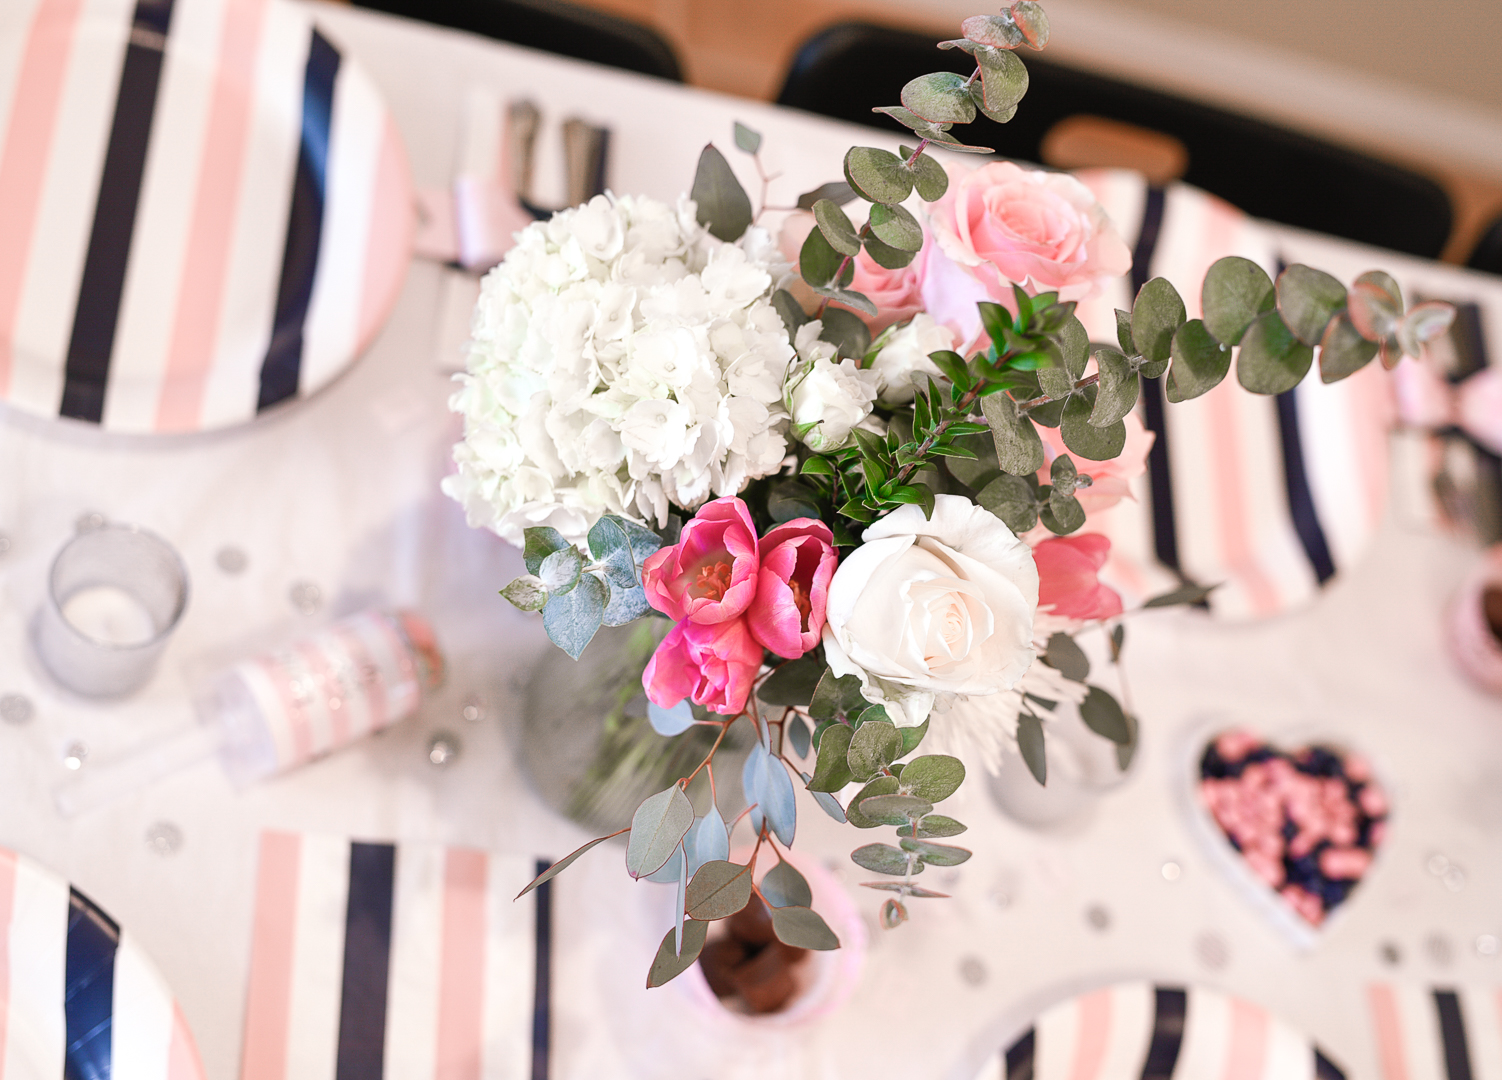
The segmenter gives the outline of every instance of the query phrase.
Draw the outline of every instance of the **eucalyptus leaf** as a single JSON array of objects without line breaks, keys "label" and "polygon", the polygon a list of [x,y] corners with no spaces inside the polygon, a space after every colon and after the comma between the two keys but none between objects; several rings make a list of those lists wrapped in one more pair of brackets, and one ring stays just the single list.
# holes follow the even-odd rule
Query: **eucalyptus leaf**
[{"label": "eucalyptus leaf", "polygon": [[918,839],[905,838],[900,841],[901,850],[916,854],[928,865],[943,866],[952,866],[959,865],[970,859],[973,853],[966,849],[956,846],[937,844]]},{"label": "eucalyptus leaf", "polygon": [[752,896],[752,867],[723,860],[713,860],[703,864],[689,882],[686,897],[687,915],[695,921],[711,921],[729,917],[744,908]]},{"label": "eucalyptus leaf", "polygon": [[917,251],[906,251],[890,246],[874,236],[867,236],[865,240],[865,250],[872,260],[885,269],[901,269],[911,264],[917,256]]},{"label": "eucalyptus leaf", "polygon": [[500,591],[500,595],[522,611],[538,611],[543,609],[549,598],[547,587],[540,578],[529,574],[516,578]]},{"label": "eucalyptus leaf", "polygon": [[1028,46],[1036,50],[1042,50],[1047,44],[1050,34],[1050,24],[1042,4],[1032,0],[1016,0],[1008,11],[1017,24]]},{"label": "eucalyptus leaf", "polygon": [[656,534],[636,523],[613,514],[605,514],[590,529],[587,540],[591,554],[605,569],[607,582],[614,588],[630,589],[641,585],[640,567],[644,560],[662,546],[662,540]]},{"label": "eucalyptus leaf", "polygon": [[765,816],[765,805],[769,798],[770,771],[768,767],[769,756],[760,743],[749,752],[743,765],[741,778],[743,795],[750,809],[750,823],[754,834],[760,837]]},{"label": "eucalyptus leaf", "polygon": [[[843,825],[847,821],[844,810],[831,793],[820,791],[810,791],[816,802],[833,820]],[[800,774],[806,785],[813,780],[810,774],[804,772]]]},{"label": "eucalyptus leaf", "polygon": [[565,550],[572,547],[571,543],[554,528],[546,526],[524,528],[524,561],[527,571],[533,575],[540,575],[543,560],[552,553]]},{"label": "eucalyptus leaf", "polygon": [[538,576],[551,597],[565,596],[577,584],[583,571],[584,561],[582,554],[571,546],[565,549],[551,553],[542,560]]},{"label": "eucalyptus leaf", "polygon": [[1042,404],[1030,407],[1026,412],[1026,416],[1033,424],[1057,429],[1060,425],[1068,397],[1047,401]]},{"label": "eucalyptus leaf", "polygon": [[1045,464],[1045,456],[1041,440],[1030,419],[1018,414],[1014,403],[1005,395],[991,395],[981,399],[984,415],[993,435],[998,464],[1002,471],[1015,476],[1025,476],[1037,472]]},{"label": "eucalyptus leaf", "polygon": [[903,741],[899,757],[904,757],[913,752],[921,743],[929,728],[929,720],[926,718],[921,725],[904,727],[898,729]]},{"label": "eucalyptus leaf", "polygon": [[868,223],[871,231],[883,243],[899,250],[916,253],[922,248],[924,241],[923,229],[915,217],[901,205],[878,204],[871,207]]},{"label": "eucalyptus leaf", "polygon": [[797,758],[806,759],[811,749],[811,733],[807,722],[800,714],[793,714],[784,722],[784,734],[790,747]]},{"label": "eucalyptus leaf", "polygon": [[586,573],[580,576],[576,585],[564,595],[553,595],[543,610],[544,628],[550,640],[572,658],[577,660],[602,623],[608,597],[608,589],[604,582],[594,574]]},{"label": "eucalyptus leaf", "polygon": [[782,318],[791,339],[799,328],[810,320],[796,299],[786,289],[780,289],[773,293],[771,300],[772,304]]},{"label": "eucalyptus leaf", "polygon": [[942,72],[920,76],[910,81],[902,88],[900,99],[903,106],[924,119],[937,123],[968,123],[974,120],[976,113],[964,77],[953,73]]},{"label": "eucalyptus leaf", "polygon": [[648,702],[648,719],[652,727],[658,734],[670,737],[678,735],[689,729],[696,722],[689,699],[684,698],[671,708],[664,708],[653,702]]},{"label": "eucalyptus leaf", "polygon": [[1016,55],[1006,50],[988,56],[980,61],[983,95],[981,102],[988,117],[999,122],[1007,122],[998,118],[1014,109],[1026,94],[1029,84],[1029,77],[1026,67]]},{"label": "eucalyptus leaf", "polygon": [[894,776],[879,776],[864,786],[848,803],[845,810],[846,817],[850,824],[858,828],[866,829],[878,827],[881,823],[866,817],[859,809],[859,803],[865,799],[879,795],[891,795],[897,793],[900,781]]},{"label": "eucalyptus leaf", "polygon": [[1076,531],[1084,525],[1086,516],[1082,506],[1073,495],[1062,496],[1051,492],[1049,501],[1039,509],[1039,518],[1041,523],[1056,535],[1068,535]]},{"label": "eucalyptus leaf", "polygon": [[1088,695],[1079,707],[1082,718],[1091,731],[1121,745],[1131,740],[1131,732],[1124,713],[1116,699],[1110,693],[1098,686],[1090,686]]},{"label": "eucalyptus leaf", "polygon": [[[817,286],[811,286],[813,292],[819,295],[874,316],[878,313],[875,304],[863,294],[839,287]],[[814,229],[812,234],[818,232]]]},{"label": "eucalyptus leaf", "polygon": [[980,15],[967,17],[961,24],[962,32],[969,41],[978,45],[1007,50],[1014,49],[1021,46],[1025,40],[1021,30],[1010,16],[1004,15]]},{"label": "eucalyptus leaf", "polygon": [[1251,260],[1238,256],[1226,256],[1216,261],[1206,273],[1201,294],[1204,326],[1219,342],[1229,346],[1238,344],[1250,323],[1256,316],[1272,308],[1278,299],[1273,283],[1261,266]]},{"label": "eucalyptus leaf", "polygon": [[901,778],[901,790],[930,803],[936,803],[949,797],[961,786],[966,774],[964,763],[957,758],[947,755],[924,755],[905,763]]},{"label": "eucalyptus leaf", "polygon": [[1370,271],[1358,277],[1347,294],[1348,312],[1354,326],[1367,340],[1382,341],[1392,336],[1398,328],[1403,314],[1404,306],[1397,284],[1390,276],[1380,271]]},{"label": "eucalyptus leaf", "polygon": [[1347,294],[1344,284],[1327,273],[1299,263],[1288,267],[1279,275],[1276,286],[1276,306],[1283,323],[1304,345],[1313,346],[1320,343],[1330,322],[1346,308]]},{"label": "eucalyptus leaf", "polygon": [[1055,334],[1063,359],[1065,368],[1073,379],[1077,380],[1083,377],[1089,358],[1090,344],[1088,332],[1077,316],[1071,314]]},{"label": "eucalyptus leaf", "polygon": [[710,144],[702,150],[690,195],[696,205],[697,220],[716,238],[728,242],[738,241],[751,224],[754,216],[750,200],[727,161],[717,148]]},{"label": "eucalyptus leaf", "polygon": [[762,897],[771,908],[795,906],[811,907],[812,901],[811,889],[803,875],[786,860],[780,859],[778,864],[766,873],[759,886]]},{"label": "eucalyptus leaf", "polygon": [[809,907],[801,906],[771,908],[774,932],[780,941],[793,946],[818,951],[825,951],[840,948],[839,940],[821,917]]},{"label": "eucalyptus leaf", "polygon": [[1104,348],[1097,351],[1096,358],[1100,377],[1095,404],[1088,420],[1095,427],[1108,427],[1125,418],[1135,406],[1139,395],[1140,380],[1125,356],[1115,349]]},{"label": "eucalyptus leaf", "polygon": [[946,894],[914,885],[908,882],[878,881],[876,882],[860,882],[863,887],[901,893],[908,897],[919,898],[949,898],[951,894]]},{"label": "eucalyptus leaf", "polygon": [[1243,388],[1253,393],[1275,395],[1293,389],[1309,370],[1313,360],[1313,349],[1296,338],[1277,311],[1267,311],[1255,319],[1242,339],[1237,359],[1237,378]]},{"label": "eucalyptus leaf", "polygon": [[1037,375],[1040,387],[1045,395],[1056,400],[1068,398],[1074,390],[1075,379],[1064,367],[1049,367],[1038,370]]},{"label": "eucalyptus leaf", "polygon": [[1100,427],[1091,422],[1097,396],[1096,387],[1091,386],[1081,393],[1073,396],[1066,402],[1059,429],[1064,444],[1072,452],[1088,460],[1104,461],[1116,458],[1124,448],[1126,437],[1125,423],[1119,420],[1108,426]]},{"label": "eucalyptus leaf", "polygon": [[1130,731],[1130,740],[1125,743],[1116,744],[1115,748],[1119,771],[1126,772],[1135,755],[1139,742],[1139,732],[1138,723],[1135,717],[1129,713],[1125,715]]},{"label": "eucalyptus leaf", "polygon": [[626,858],[627,868],[633,878],[640,878],[657,870],[671,857],[694,822],[693,806],[677,783],[649,797],[640,804],[633,817]]},{"label": "eucalyptus leaf", "polygon": [[727,860],[729,853],[729,835],[727,826],[717,809],[712,804],[709,812],[698,820],[685,836],[684,847],[688,875],[690,879],[706,862]]},{"label": "eucalyptus leaf", "polygon": [[644,876],[642,880],[660,884],[673,884],[678,882],[685,872],[686,868],[684,845],[680,843],[664,865],[652,873]]},{"label": "eucalyptus leaf", "polygon": [[797,707],[806,707],[809,703],[821,677],[827,669],[823,662],[809,655],[781,665],[761,684],[757,692],[758,698],[767,704]]},{"label": "eucalyptus leaf", "polygon": [[853,803],[867,819],[886,825],[902,825],[918,819],[933,811],[933,803],[915,796],[898,793],[889,795],[878,795]]},{"label": "eucalyptus leaf", "polygon": [[1038,717],[1028,713],[1023,713],[1018,717],[1017,736],[1020,753],[1029,770],[1040,785],[1046,785],[1047,767],[1044,739],[1041,722]]},{"label": "eucalyptus leaf", "polygon": [[977,495],[978,504],[996,516],[1015,533],[1020,535],[1030,530],[1037,524],[1038,512],[1037,503],[1030,486],[1020,477],[1001,474],[985,486]]},{"label": "eucalyptus leaf", "polygon": [[849,184],[843,181],[837,181],[822,185],[814,190],[800,195],[796,204],[797,208],[803,210],[812,210],[814,204],[822,199],[828,199],[837,205],[842,206],[852,201],[856,196],[854,191]]},{"label": "eucalyptus leaf", "polygon": [[1156,277],[1145,283],[1138,292],[1132,309],[1131,324],[1132,339],[1141,355],[1148,361],[1162,361],[1170,358],[1174,334],[1186,321],[1185,305],[1173,285],[1164,278]]},{"label": "eucalyptus leaf", "polygon": [[[921,838],[942,838],[958,835],[967,831],[967,827],[955,819],[940,815],[929,814],[916,823],[916,837]],[[914,824],[908,824],[897,829],[897,836],[911,838],[915,835]]]},{"label": "eucalyptus leaf", "polygon": [[563,858],[554,863],[535,878],[517,894],[515,899],[519,899],[526,894],[549,881],[571,865],[580,857],[593,848],[618,834],[613,834],[610,836],[600,837],[590,841]]},{"label": "eucalyptus leaf", "polygon": [[820,514],[818,496],[811,488],[794,480],[779,480],[769,488],[767,502],[767,512],[774,523],[782,523],[801,518],[818,518]]},{"label": "eucalyptus leaf", "polygon": [[1221,382],[1229,371],[1232,357],[1231,350],[1216,339],[1201,320],[1191,320],[1180,327],[1173,337],[1171,350],[1173,363],[1168,378],[1169,398],[1173,401],[1184,401],[1200,396]]},{"label": "eucalyptus leaf", "polygon": [[1048,641],[1044,657],[1044,662],[1058,671],[1069,680],[1083,683],[1088,676],[1090,668],[1088,659],[1073,637],[1061,631],[1053,633]]},{"label": "eucalyptus leaf", "polygon": [[678,932],[675,927],[668,930],[650,967],[647,979],[647,988],[662,986],[689,968],[699,957],[706,942],[708,923],[690,919],[683,923],[681,951],[677,948],[676,936]]},{"label": "eucalyptus leaf", "polygon": [[[934,202],[943,197],[948,188],[948,174],[938,162],[927,154],[920,154],[913,165],[915,187],[920,198],[926,202]],[[904,147],[904,159],[910,159],[913,153]]]},{"label": "eucalyptus leaf", "polygon": [[1114,309],[1118,342],[1124,355],[1129,357],[1139,355],[1131,333],[1132,313],[1119,309]]},{"label": "eucalyptus leaf", "polygon": [[602,624],[606,626],[618,626],[627,624],[635,621],[653,610],[648,602],[643,588],[638,585],[629,589],[612,588],[602,618]]},{"label": "eucalyptus leaf", "polygon": [[863,868],[874,872],[901,877],[908,876],[911,861],[911,873],[916,874],[922,872],[923,866],[922,861],[910,860],[902,849],[887,844],[873,843],[856,849],[850,853],[852,861]]},{"label": "eucalyptus leaf", "polygon": [[1189,605],[1201,603],[1209,596],[1216,586],[1203,586],[1195,584],[1189,584],[1149,599],[1141,606],[1145,609],[1182,605]]},{"label": "eucalyptus leaf", "polygon": [[1378,343],[1362,337],[1346,314],[1342,314],[1330,323],[1320,344],[1319,366],[1322,381],[1327,384],[1341,380],[1365,366],[1379,351]]},{"label": "eucalyptus leaf", "polygon": [[810,791],[823,792],[838,792],[854,780],[848,765],[847,754],[854,733],[850,727],[835,722],[824,730],[818,741],[818,752],[814,774],[807,786]]},{"label": "eucalyptus leaf", "polygon": [[[797,822],[795,793],[788,771],[776,756],[764,755],[768,758],[767,769],[766,801],[761,808],[774,833],[784,846],[790,847],[794,842]],[[754,749],[750,752],[754,755],[758,752]]]},{"label": "eucalyptus leaf", "polygon": [[834,280],[844,258],[827,240],[822,230],[816,228],[810,230],[800,250],[798,263],[801,276],[811,286],[827,286]]},{"label": "eucalyptus leaf", "polygon": [[874,203],[896,204],[905,200],[912,191],[913,175],[903,167],[903,162],[889,151],[868,147],[853,147],[847,152],[844,162],[846,180],[856,192]]},{"label": "eucalyptus leaf", "polygon": [[895,760],[901,752],[902,740],[894,725],[889,722],[863,723],[854,733],[847,754],[847,761],[853,778],[858,781],[870,779]]},{"label": "eucalyptus leaf", "polygon": [[861,240],[855,229],[842,209],[830,200],[825,199],[815,203],[813,207],[813,213],[818,227],[832,248],[841,254],[851,256],[858,255],[861,249]]},{"label": "eucalyptus leaf", "polygon": [[828,719],[842,715],[865,701],[861,694],[861,682],[857,676],[849,675],[837,678],[826,668],[817,685],[808,706],[809,715],[814,719]]},{"label": "eucalyptus leaf", "polygon": [[759,151],[762,139],[762,135],[738,121],[733,123],[733,133],[736,146],[744,152],[754,155]]},{"label": "eucalyptus leaf", "polygon": [[[829,307],[823,312],[821,339],[837,346],[839,356],[860,360],[870,348],[871,337],[868,325],[852,312]],[[819,516],[815,513],[807,516]]]}]

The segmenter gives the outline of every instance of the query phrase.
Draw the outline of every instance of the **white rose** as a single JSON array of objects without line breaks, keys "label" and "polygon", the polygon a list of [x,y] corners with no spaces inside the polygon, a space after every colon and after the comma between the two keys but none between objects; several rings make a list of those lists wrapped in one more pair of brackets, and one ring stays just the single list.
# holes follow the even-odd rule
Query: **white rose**
[{"label": "white rose", "polygon": [[824,356],[813,361],[791,392],[791,413],[794,426],[814,425],[801,436],[803,442],[816,452],[834,451],[846,444],[852,428],[858,425],[870,414],[877,390],[877,379],[874,373],[861,369],[853,359],[846,359],[837,364]]},{"label": "white rose", "polygon": [[827,663],[836,676],[857,675],[866,700],[882,704],[897,726],[920,726],[940,695],[989,695],[1009,689],[1020,680],[1035,658],[1032,642],[1039,579],[1030,549],[991,513],[960,496],[939,495],[930,521],[919,506],[903,506],[865,531],[862,544],[840,562],[829,588],[824,643]]},{"label": "white rose", "polygon": [[885,340],[869,368],[880,378],[879,401],[891,407],[913,401],[915,385],[927,386],[926,376],[942,377],[942,373],[929,357],[930,352],[954,349],[955,335],[949,328],[939,325],[928,313],[919,313],[908,323],[883,335]]}]

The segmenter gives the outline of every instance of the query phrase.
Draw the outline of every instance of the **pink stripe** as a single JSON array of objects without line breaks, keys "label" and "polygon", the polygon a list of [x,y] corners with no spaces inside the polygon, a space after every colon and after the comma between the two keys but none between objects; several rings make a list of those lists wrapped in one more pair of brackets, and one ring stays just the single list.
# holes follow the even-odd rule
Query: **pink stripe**
[{"label": "pink stripe", "polygon": [[1106,1056],[1112,1017],[1112,989],[1106,988],[1078,999],[1079,1027],[1073,1065],[1070,1075],[1071,1080],[1099,1080],[1101,1068]]},{"label": "pink stripe", "polygon": [[268,831],[262,835],[261,845],[241,1080],[282,1080],[286,1078],[301,841],[299,835]]},{"label": "pink stripe", "polygon": [[437,1046],[434,1080],[478,1080],[481,1074],[483,1037],[485,944],[487,936],[485,903],[487,887],[487,858],[483,852],[454,848],[446,852]]},{"label": "pink stripe", "polygon": [[311,728],[307,713],[302,703],[293,697],[291,684],[294,676],[290,663],[292,658],[289,653],[279,657],[254,661],[261,667],[279,699],[292,740],[294,757],[292,761],[278,763],[281,769],[308,762],[312,758]]},{"label": "pink stripe", "polygon": [[328,662],[325,652],[317,644],[309,643],[299,647],[299,651],[320,690],[324,712],[329,717],[330,731],[330,743],[326,746],[317,748],[317,752],[325,753],[338,748],[350,741],[348,706],[341,682],[335,676]]},{"label": "pink stripe", "polygon": [[12,101],[10,123],[0,161],[0,399],[9,393],[13,367],[13,339],[45,176],[83,0],[40,0],[30,30]]},{"label": "pink stripe", "polygon": [[1255,613],[1261,615],[1274,614],[1278,607],[1276,592],[1256,562],[1249,541],[1250,522],[1247,515],[1244,472],[1236,396],[1245,392],[1228,379],[1205,395],[1207,425],[1210,433],[1210,454],[1214,478],[1212,495],[1224,565],[1241,581],[1249,596]]},{"label": "pink stripe", "polygon": [[1408,1080],[1409,1076],[1398,1008],[1392,987],[1375,983],[1368,989],[1374,1025],[1376,1029],[1379,1056],[1385,1080]]},{"label": "pink stripe", "polygon": [[365,704],[366,728],[354,734],[361,735],[368,734],[386,725],[387,706],[383,680],[364,643],[356,633],[352,632],[348,624],[341,624],[337,627],[336,640],[353,663],[357,672],[357,688]]},{"label": "pink stripe", "polygon": [[167,1080],[205,1080],[201,1062],[194,1039],[183,1015],[180,1006],[174,1003],[174,1020],[169,1055]]},{"label": "pink stripe", "polygon": [[406,155],[393,121],[388,115],[378,157],[367,237],[364,280],[360,310],[358,314],[356,352],[362,352],[370,345],[390,314],[401,291],[410,257],[415,229],[414,197]]},{"label": "pink stripe", "polygon": [[158,431],[196,430],[200,419],[207,377],[215,355],[250,127],[256,62],[267,0],[228,0],[221,36],[217,73],[208,117],[190,232],[155,425]]},{"label": "pink stripe", "polygon": [[1223,1080],[1263,1080],[1271,1025],[1267,1013],[1256,1006],[1234,997],[1230,1002],[1231,1010],[1228,1056]]},{"label": "pink stripe", "polygon": [[1358,445],[1358,457],[1362,488],[1366,497],[1369,527],[1374,529],[1380,522],[1385,508],[1390,480],[1389,461],[1389,433],[1397,415],[1392,381],[1375,361],[1349,379],[1350,393],[1347,408],[1352,410]]},{"label": "pink stripe", "polygon": [[17,863],[16,853],[0,848],[0,1073],[3,1073],[8,1032],[8,1025],[10,986],[10,932],[14,911]]}]

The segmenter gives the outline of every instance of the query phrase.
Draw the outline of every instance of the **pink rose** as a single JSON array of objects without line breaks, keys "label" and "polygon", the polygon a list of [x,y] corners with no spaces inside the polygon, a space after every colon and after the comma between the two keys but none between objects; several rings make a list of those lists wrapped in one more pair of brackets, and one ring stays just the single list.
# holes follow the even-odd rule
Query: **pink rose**
[{"label": "pink rose", "polygon": [[761,561],[756,596],[746,615],[750,631],[763,646],[780,656],[794,660],[818,645],[825,621],[829,584],[835,570],[836,560],[830,527],[817,519],[801,518],[779,525],[761,539],[759,547]]},{"label": "pink rose", "polygon": [[1040,609],[1052,606],[1054,614],[1073,619],[1090,620],[1109,618],[1121,614],[1123,608],[1120,596],[1113,590],[1099,582],[1097,574],[1108,558],[1111,544],[1108,538],[1098,533],[1050,538],[1039,543],[1032,549],[1040,580],[1038,599]]},{"label": "pink rose", "polygon": [[[879,266],[863,248],[854,263],[854,274],[850,289],[865,295],[877,306],[878,314],[874,317],[858,311],[853,312],[869,325],[873,335],[894,323],[908,319],[923,309],[915,263],[893,271]],[[815,224],[813,213],[799,210],[785,219],[779,235],[779,246],[783,256],[796,266],[802,246]],[[804,307],[811,310],[822,300],[799,278],[790,289]]]},{"label": "pink rose", "polygon": [[672,708],[685,697],[721,715],[738,715],[744,708],[754,680],[761,667],[763,651],[743,618],[733,618],[713,624],[680,621],[659,645],[643,673],[643,685],[649,699],[663,708]]},{"label": "pink rose", "polygon": [[[1075,494],[1087,516],[1114,506],[1124,498],[1131,498],[1131,481],[1144,474],[1148,454],[1155,442],[1155,433],[1147,431],[1134,412],[1125,416],[1126,440],[1123,450],[1116,458],[1106,461],[1091,461],[1074,457],[1078,470],[1091,476],[1091,487],[1076,489]],[[1068,452],[1058,429],[1035,425],[1044,445],[1046,464],[1039,474],[1040,483],[1048,483],[1048,468],[1059,454]]]},{"label": "pink rose", "polygon": [[725,497],[706,503],[682,529],[679,543],[651,554],[643,565],[643,584],[649,604],[677,621],[685,620],[700,624],[718,624],[742,615],[756,595],[759,562],[756,531],[747,508],[739,498]]},{"label": "pink rose", "polygon": [[[1012,162],[995,162],[965,173],[953,169],[947,193],[927,211],[936,249],[917,264],[924,306],[942,322],[952,322],[937,313],[973,296],[955,297],[958,278],[969,277],[974,284],[966,292],[1012,307],[1012,283],[1032,294],[1056,290],[1062,300],[1083,300],[1099,294],[1106,281],[1123,276],[1131,266],[1131,253],[1089,188],[1068,174],[1021,168]],[[967,341],[979,336],[979,318],[971,303],[968,311],[954,310],[952,327]]]}]

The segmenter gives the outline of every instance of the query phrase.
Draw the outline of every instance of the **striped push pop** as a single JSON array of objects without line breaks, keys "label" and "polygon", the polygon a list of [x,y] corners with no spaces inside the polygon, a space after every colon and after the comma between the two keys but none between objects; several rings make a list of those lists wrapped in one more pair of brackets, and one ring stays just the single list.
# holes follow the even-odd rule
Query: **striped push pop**
[{"label": "striped push pop", "polygon": [[335,837],[267,832],[262,837],[241,1080],[512,1080],[529,1076],[545,1080],[549,1053],[550,885],[536,889],[536,900],[512,901],[517,891],[541,869],[528,860],[457,848],[353,842]]},{"label": "striped push pop", "polygon": [[34,1080],[39,1077],[136,1078],[143,1080],[202,1080],[203,1072],[192,1037],[164,981],[131,936],[83,894],[25,857],[0,848],[0,1080]]},{"label": "striped push pop", "polygon": [[1369,1000],[1383,1080],[1502,1080],[1502,990],[1497,987],[1428,988],[1410,985],[1375,984],[1369,988]]},{"label": "striped push pop", "polygon": [[400,289],[411,241],[412,199],[405,159],[393,124],[370,79],[315,27],[305,9],[281,0],[8,0],[0,6],[0,401],[27,413],[69,417],[128,434],[198,431],[242,423],[280,402],[312,393],[348,366],[373,338]]},{"label": "striped push pop", "polygon": [[[1390,385],[1379,365],[1372,364],[1346,380],[1327,386],[1314,371],[1295,389],[1275,397],[1250,394],[1238,385],[1234,371],[1211,392],[1187,402],[1167,403],[1162,378],[1144,381],[1140,418],[1155,438],[1142,491],[1093,519],[1089,527],[1113,539],[1112,583],[1141,598],[1176,586],[1180,575],[1201,583],[1222,583],[1208,599],[1213,615],[1233,620],[1269,617],[1310,602],[1336,573],[1358,561],[1382,520],[1388,481],[1387,434],[1394,416]],[[1152,277],[1166,277],[1182,295],[1190,320],[1200,316],[1200,288],[1206,270],[1223,255],[1240,255],[1258,263],[1275,279],[1280,265],[1271,236],[1254,221],[1215,197],[1182,184],[1150,189],[1139,174],[1109,169],[1080,172],[1135,251],[1131,277],[1111,284],[1104,296],[1082,304],[1079,312],[1094,342],[1116,342],[1113,308],[1127,309],[1140,286]]]},{"label": "striped push pop", "polygon": [[1112,985],[1067,1001],[1048,1010],[978,1074],[976,1080],[1344,1080],[1344,1073],[1304,1036],[1256,1005],[1205,988],[1183,988],[1132,982]]}]

